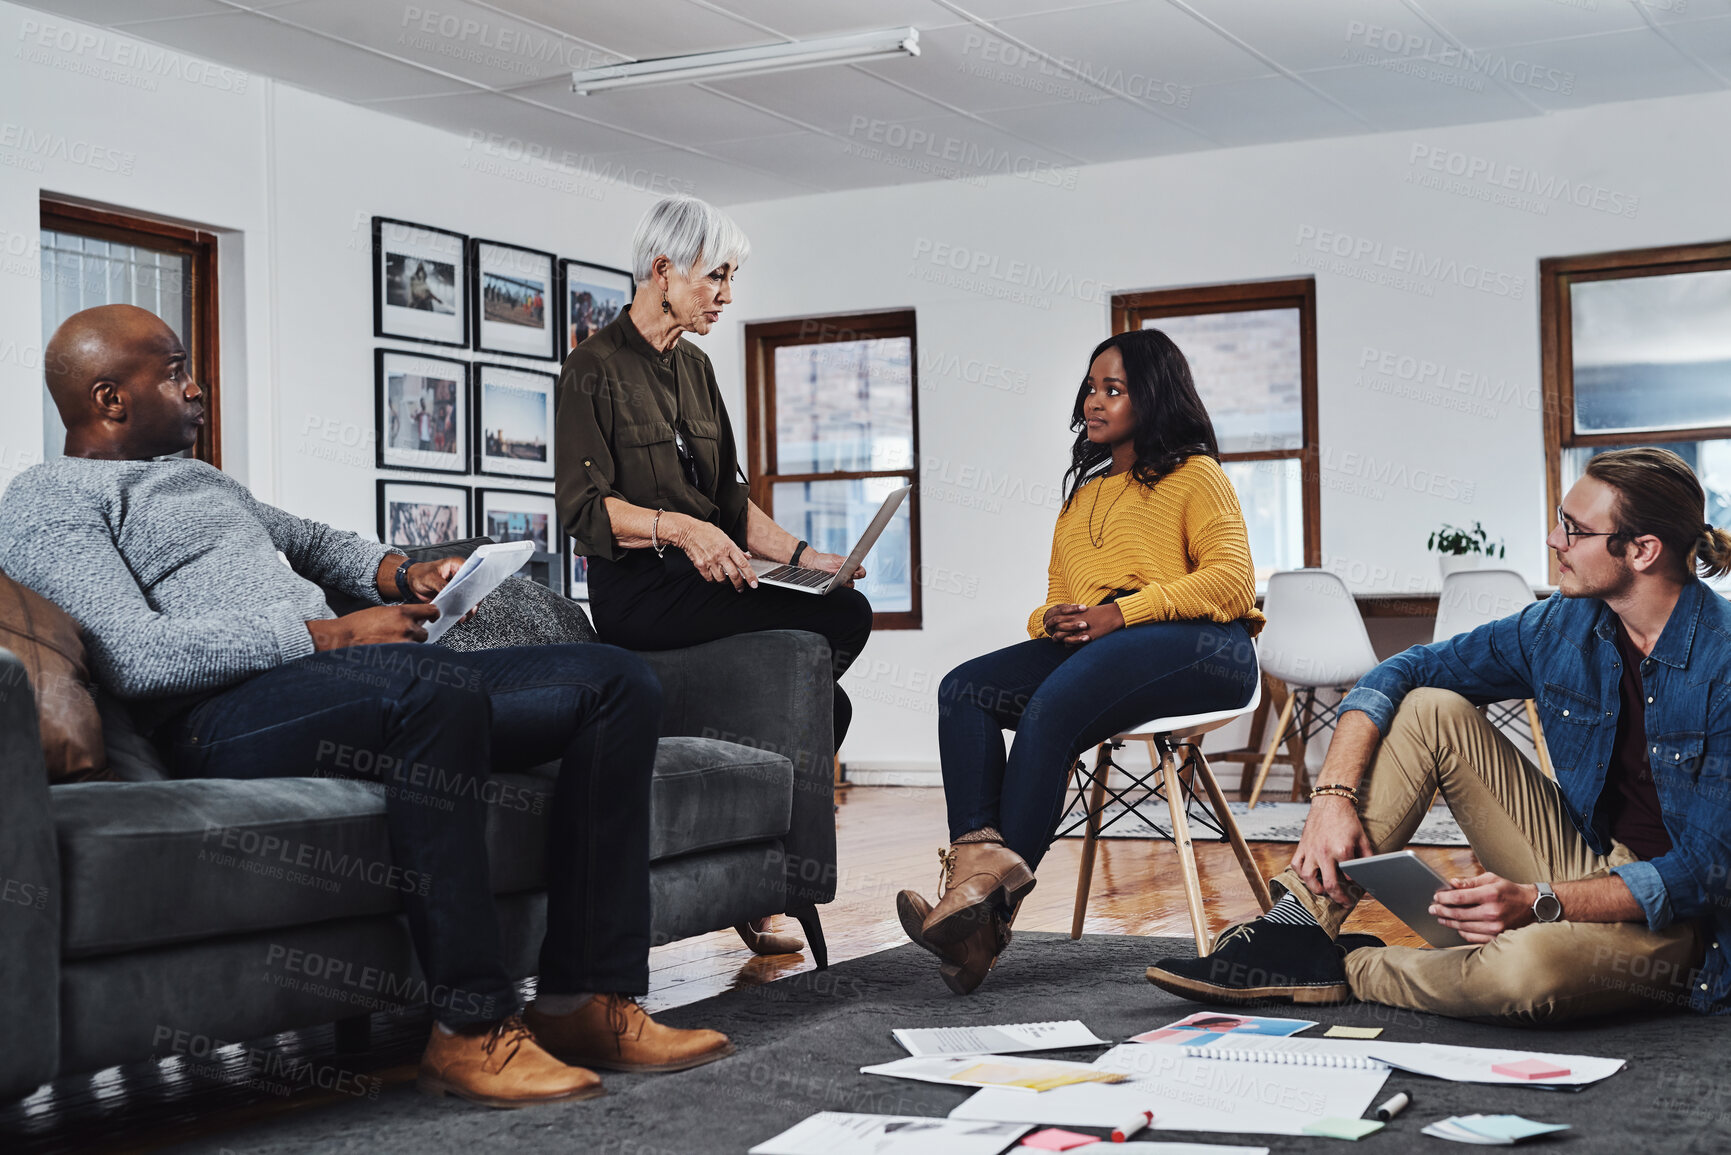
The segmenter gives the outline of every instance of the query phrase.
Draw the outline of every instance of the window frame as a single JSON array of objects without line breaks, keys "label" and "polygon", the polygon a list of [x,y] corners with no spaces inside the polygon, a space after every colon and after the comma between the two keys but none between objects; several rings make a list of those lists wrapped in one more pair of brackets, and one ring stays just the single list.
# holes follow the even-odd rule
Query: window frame
[{"label": "window frame", "polygon": [[[1545,523],[1550,526],[1562,498],[1562,454],[1567,449],[1651,444],[1657,442],[1731,439],[1731,425],[1584,433],[1575,430],[1575,403],[1573,383],[1572,304],[1569,289],[1573,283],[1731,269],[1731,240],[1540,259],[1539,265],[1542,413],[1546,472]],[[1549,580],[1554,584],[1560,576],[1554,551],[1549,558]]]},{"label": "window frame", "polygon": [[188,341],[191,370],[204,395],[205,424],[199,428],[192,452],[195,458],[221,469],[221,429],[220,342],[218,318],[217,237],[213,232],[106,208],[101,208],[43,197],[40,203],[40,228],[188,256],[189,273],[190,329]]},{"label": "window frame", "polygon": [[[819,316],[745,324],[747,427],[746,457],[752,500],[773,519],[773,485],[783,482],[863,480],[877,478],[900,478],[914,486],[907,499],[910,553],[910,610],[873,613],[873,630],[921,630],[923,615],[919,474],[919,365],[915,310],[906,309],[866,313]],[[904,337],[910,342],[909,400],[912,437],[912,459],[907,469],[783,474],[776,472],[775,439],[774,352],[779,347]]]},{"label": "window frame", "polygon": [[1300,464],[1303,565],[1311,569],[1322,565],[1317,385],[1316,298],[1314,277],[1270,281],[1229,283],[1119,294],[1111,300],[1113,334],[1142,329],[1143,321],[1164,317],[1295,308],[1299,311],[1300,363],[1301,445],[1294,449],[1276,449],[1220,453],[1221,463],[1270,460],[1298,460]]}]

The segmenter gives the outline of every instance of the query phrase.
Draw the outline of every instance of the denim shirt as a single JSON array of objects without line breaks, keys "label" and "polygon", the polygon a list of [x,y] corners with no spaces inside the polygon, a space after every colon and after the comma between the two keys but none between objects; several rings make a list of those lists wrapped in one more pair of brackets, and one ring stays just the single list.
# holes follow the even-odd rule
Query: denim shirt
[{"label": "denim shirt", "polygon": [[[1650,930],[1661,930],[1678,920],[1701,919],[1709,948],[1700,974],[1692,978],[1691,1006],[1702,1013],[1731,1013],[1731,877],[1731,604],[1697,579],[1685,587],[1640,673],[1645,696],[1646,744],[1665,826],[1674,848],[1659,857],[1614,867],[1642,908]],[[1620,709],[1620,657],[1615,641],[1616,616],[1601,600],[1554,595],[1509,617],[1447,640],[1406,650],[1375,667],[1345,698],[1341,710],[1362,710],[1385,735],[1405,693],[1417,687],[1453,690],[1476,704],[1508,699],[1535,699],[1564,805],[1588,845],[1601,856],[1610,850],[1604,788]]]}]

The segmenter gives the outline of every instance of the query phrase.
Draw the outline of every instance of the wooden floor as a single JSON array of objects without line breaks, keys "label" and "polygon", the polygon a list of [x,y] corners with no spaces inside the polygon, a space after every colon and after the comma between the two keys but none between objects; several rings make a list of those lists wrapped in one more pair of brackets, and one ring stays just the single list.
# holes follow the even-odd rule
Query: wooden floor
[{"label": "wooden floor", "polygon": [[[169,1066],[143,1066],[55,1085],[55,1093],[0,1112],[0,1149],[27,1151],[146,1151],[191,1138],[215,1135],[280,1114],[344,1103],[345,1099],[321,1092],[278,1097],[246,1091],[244,1059],[237,1071],[198,1081]],[[928,788],[855,787],[838,793],[838,889],[835,901],[821,910],[832,964],[906,943],[894,912],[894,894],[906,886],[935,899],[938,849],[947,843],[942,791]],[[1085,927],[1086,933],[1191,937],[1175,850],[1166,842],[1102,839]],[[651,994],[642,1002],[651,1012],[691,1003],[735,987],[759,984],[813,968],[809,953],[771,957],[753,957],[731,930],[655,948],[651,960]],[[285,1036],[315,1061],[330,1061],[388,1085],[412,1082],[426,1029],[424,1018],[375,1025],[372,1049],[364,1058],[336,1056],[328,1031]],[[1039,868],[1039,885],[1020,911],[1017,930],[1069,932],[1082,840],[1062,839],[1053,846]],[[1202,888],[1213,931],[1257,913],[1254,900],[1227,844],[1197,842]],[[1393,943],[1419,943],[1417,937],[1369,901],[1347,923]],[[1468,849],[1414,848],[1444,876],[1460,876],[1478,871]],[[1267,878],[1285,868],[1293,849],[1292,844],[1252,843],[1252,851]],[[364,1109],[356,1107],[357,1135],[365,1126]],[[783,918],[780,928],[797,932],[797,923]]]},{"label": "wooden floor", "polygon": [[[895,892],[910,887],[935,901],[939,848],[948,844],[941,789],[855,786],[838,793],[838,887],[835,902],[821,909],[832,964],[907,942],[894,912]],[[1192,937],[1175,850],[1167,841],[1100,839],[1084,933]],[[758,958],[747,953],[738,936],[729,930],[669,945],[652,951],[650,1010],[686,1004],[730,988],[766,982],[812,967],[809,954]],[[1074,905],[1081,839],[1061,839],[1052,847],[1038,869],[1039,883],[1015,922],[1018,930],[1069,932]],[[1257,914],[1256,903],[1227,844],[1197,840],[1196,849],[1205,903],[1213,932]],[[1352,916],[1346,929],[1375,934],[1392,944],[1423,945],[1421,940],[1374,902],[1366,901]],[[1479,871],[1467,848],[1413,848],[1444,877],[1463,877]],[[1266,878],[1280,873],[1291,859],[1291,843],[1252,843],[1252,851]],[[779,928],[797,932],[796,922],[778,919]]]}]

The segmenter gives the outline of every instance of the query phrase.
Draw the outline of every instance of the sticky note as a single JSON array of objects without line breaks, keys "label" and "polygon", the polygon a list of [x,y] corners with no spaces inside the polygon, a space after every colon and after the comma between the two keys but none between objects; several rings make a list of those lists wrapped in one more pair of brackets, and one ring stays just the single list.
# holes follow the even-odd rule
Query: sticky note
[{"label": "sticky note", "polygon": [[1494,1064],[1491,1069],[1495,1073],[1510,1077],[1532,1080],[1566,1077],[1571,1073],[1569,1068],[1559,1066],[1549,1061],[1538,1059],[1528,1059],[1517,1062]]},{"label": "sticky note", "polygon": [[1361,1027],[1338,1025],[1332,1025],[1325,1032],[1323,1037],[1358,1039],[1373,1039],[1379,1037],[1383,1029],[1379,1027]]},{"label": "sticky note", "polygon": [[1383,1128],[1385,1124],[1379,1121],[1353,1118],[1330,1117],[1305,1125],[1302,1134],[1351,1140],[1356,1140]]},{"label": "sticky note", "polygon": [[1024,1137],[1022,1147],[1054,1151],[1065,1151],[1086,1145],[1101,1143],[1100,1137],[1054,1128],[1048,1128]]}]

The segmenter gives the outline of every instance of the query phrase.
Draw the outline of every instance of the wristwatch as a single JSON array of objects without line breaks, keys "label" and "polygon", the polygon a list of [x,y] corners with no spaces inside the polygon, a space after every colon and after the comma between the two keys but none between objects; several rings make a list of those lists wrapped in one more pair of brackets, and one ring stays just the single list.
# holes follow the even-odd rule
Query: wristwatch
[{"label": "wristwatch", "polygon": [[1536,882],[1538,895],[1532,906],[1533,914],[1538,921],[1546,923],[1559,922],[1563,916],[1563,907],[1552,886],[1545,882]]},{"label": "wristwatch", "polygon": [[399,603],[416,603],[420,600],[409,586],[407,577],[408,571],[413,564],[413,560],[405,555],[403,561],[396,570],[395,581],[399,597]]}]

